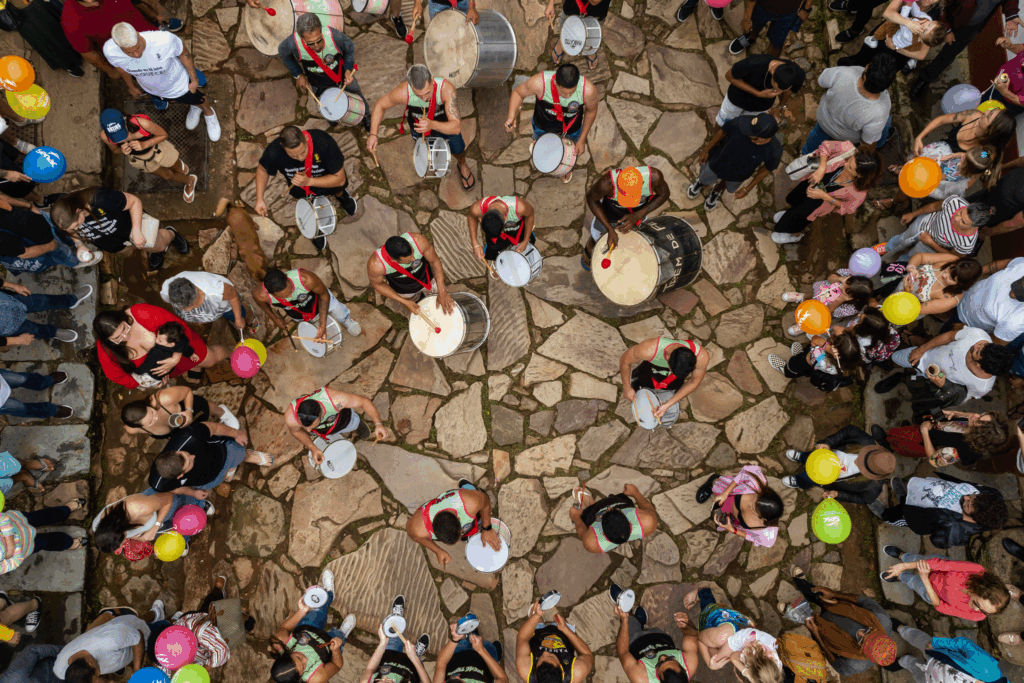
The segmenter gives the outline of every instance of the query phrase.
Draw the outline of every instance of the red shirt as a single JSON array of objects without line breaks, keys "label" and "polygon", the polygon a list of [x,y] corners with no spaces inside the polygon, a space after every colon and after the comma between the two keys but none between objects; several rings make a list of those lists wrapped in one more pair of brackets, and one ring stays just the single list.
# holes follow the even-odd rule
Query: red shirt
[{"label": "red shirt", "polygon": [[80,53],[95,52],[102,52],[103,43],[110,38],[113,26],[121,22],[129,22],[138,32],[157,30],[135,7],[130,0],[102,0],[98,6],[90,8],[84,7],[76,0],[65,0],[61,23],[67,38],[74,49]]},{"label": "red shirt", "polygon": [[[127,312],[137,323],[147,330],[154,333],[162,325],[168,322],[177,322],[185,328],[188,340],[201,362],[207,357],[207,347],[201,338],[182,320],[173,314],[157,306],[140,303],[130,307]],[[96,343],[100,365],[108,379],[131,389],[138,387],[138,382],[121,368],[105,348],[97,341]],[[176,377],[199,365],[184,354],[178,364],[168,376]],[[145,360],[144,356],[131,361],[138,367]],[[68,0],[66,6],[75,1]]]},{"label": "red shirt", "polygon": [[927,560],[930,569],[929,580],[940,600],[940,604],[935,606],[941,613],[975,622],[984,620],[988,615],[969,606],[970,597],[966,591],[967,580],[973,575],[986,572],[982,565],[969,562],[934,558]]}]

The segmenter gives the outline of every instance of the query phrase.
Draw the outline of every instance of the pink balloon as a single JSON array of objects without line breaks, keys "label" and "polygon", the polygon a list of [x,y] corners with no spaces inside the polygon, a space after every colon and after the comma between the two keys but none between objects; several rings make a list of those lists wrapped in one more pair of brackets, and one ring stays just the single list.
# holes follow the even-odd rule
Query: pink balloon
[{"label": "pink balloon", "polygon": [[260,367],[259,357],[254,349],[244,346],[239,346],[234,349],[231,355],[230,360],[231,366],[236,375],[242,378],[251,378],[259,371]]},{"label": "pink balloon", "polygon": [[716,8],[723,8],[728,6],[733,0],[706,0],[707,4],[711,7]]},{"label": "pink balloon", "polygon": [[155,644],[155,655],[158,662],[164,668],[174,670],[193,662],[197,651],[197,639],[190,629],[182,625],[172,625],[163,631],[157,638]]},{"label": "pink balloon", "polygon": [[197,534],[206,526],[207,520],[207,514],[200,506],[193,504],[183,505],[173,516],[173,528],[184,536],[191,536]]}]

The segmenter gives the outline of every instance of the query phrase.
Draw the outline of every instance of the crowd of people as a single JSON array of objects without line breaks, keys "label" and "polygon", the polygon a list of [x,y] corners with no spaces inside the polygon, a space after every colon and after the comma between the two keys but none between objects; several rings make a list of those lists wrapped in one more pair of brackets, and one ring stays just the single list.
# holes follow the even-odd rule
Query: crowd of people
[{"label": "crowd of people", "polygon": [[[800,152],[811,169],[785,197],[786,208],[771,216],[771,240],[780,245],[800,242],[810,226],[830,214],[857,215],[884,171],[879,151],[897,137],[891,91],[898,73],[920,72],[909,93],[917,101],[998,10],[1006,23],[996,47],[1014,52],[982,96],[993,105],[940,115],[907,141],[911,154],[939,161],[942,180],[916,208],[903,192],[870,203],[877,212],[896,211],[905,230],[874,247],[883,264],[876,278],[841,269],[814,282],[809,292],[785,292],[783,303],[820,302],[833,323],[823,334],[805,334],[800,324],[777,332],[794,338],[789,359],[771,353],[769,365],[789,378],[807,377],[823,393],[860,381],[883,395],[906,383],[913,418],[897,428],[851,425],[816,439],[812,450],[785,450],[796,469],[781,485],[867,508],[881,523],[908,528],[942,551],[965,546],[976,536],[1008,527],[1011,511],[998,489],[950,473],[950,468],[1024,478],[1024,431],[1006,411],[964,412],[961,404],[990,395],[999,379],[1024,388],[1024,258],[977,260],[985,240],[1024,227],[1024,168],[1006,159],[1024,96],[1016,0],[890,0],[864,46],[815,75],[783,55],[786,44],[817,5],[810,0],[748,0],[731,54],[749,53],[723,75],[729,85],[685,195],[711,213],[727,192],[741,200],[779,168],[784,152],[779,132],[796,121],[787,105],[813,75],[824,92]],[[250,271],[258,284],[247,293],[224,275],[190,270],[165,278],[158,292],[165,306],[137,303],[99,312],[92,322],[100,370],[137,397],[117,407],[126,434],[149,436],[164,444],[150,464],[146,488],[109,503],[93,518],[87,538],[37,528],[60,524],[88,502],[0,513],[0,575],[17,570],[32,553],[74,550],[86,545],[136,561],[146,558],[186,505],[214,517],[213,491],[226,500],[242,466],[271,467],[275,454],[248,449],[248,434],[232,411],[195,393],[205,370],[229,359],[231,348],[206,342],[198,331],[222,318],[243,335],[267,326],[287,337],[295,322],[313,325],[313,343],[363,332],[352,312],[312,270],[269,266]],[[633,591],[611,584],[607,611],[621,622],[614,648],[629,683],[686,683],[703,668],[731,667],[749,683],[823,679],[827,664],[844,677],[879,667],[908,670],[918,683],[1005,681],[997,658],[968,638],[938,638],[894,618],[874,599],[812,584],[795,565],[788,571],[802,598],[777,607],[789,622],[805,625],[811,637],[764,632],[708,587],[686,594],[673,617],[683,640],[653,626]],[[186,130],[203,125],[212,143],[222,135],[203,74],[177,34],[185,24],[151,0],[10,0],[0,17],[52,68],[83,77],[83,60],[124,85],[132,97],[149,97],[156,110],[187,104]],[[21,157],[35,148],[9,130],[0,131],[0,262],[12,275],[94,266],[108,254],[143,252],[151,275],[160,272],[167,249],[190,253],[187,237],[145,213],[140,197],[99,185],[48,195],[19,170]],[[22,648],[0,681],[91,683],[157,663],[156,640],[172,626],[189,630],[198,642],[195,663],[216,670],[255,626],[219,576],[198,609],[167,616],[159,599],[141,616],[131,607],[107,607],[64,647],[32,644]],[[277,51],[298,89],[318,95],[338,85],[362,102],[365,152],[375,154],[387,110],[403,106],[401,133],[446,140],[465,191],[478,182],[468,163],[456,87],[418,63],[378,102],[368,102],[355,77],[355,43],[312,13],[301,13]],[[360,682],[506,683],[502,642],[484,640],[472,613],[453,623],[431,677],[423,665],[430,635],[411,641],[388,620],[404,620],[405,598],[399,594],[378,629],[379,641]],[[901,582],[939,613],[979,623],[1023,598],[1021,589],[978,563],[908,552],[888,544],[882,582]],[[267,217],[269,180],[280,172],[293,199],[332,197],[348,217],[359,213],[338,143],[325,131],[288,124],[267,144],[256,167],[254,212]],[[505,129],[518,130],[520,108],[533,97],[532,138],[554,133],[581,156],[598,116],[601,92],[585,74],[597,63],[570,64],[556,39],[549,69],[532,75],[511,91]],[[656,428],[670,428],[704,378],[712,357],[701,341],[663,336],[642,341],[621,354],[620,371],[625,399],[650,391]],[[328,631],[335,579],[325,568],[317,584],[327,596],[317,607],[303,599],[270,639],[277,683],[326,683],[344,666],[343,649],[357,622],[352,613]],[[601,173],[585,192],[591,219],[579,266],[589,272],[596,244],[606,236],[610,247],[673,199],[665,174],[649,165]],[[368,283],[390,305],[415,317],[428,293],[447,314],[455,307],[440,254],[425,233],[409,232],[388,238],[367,261]],[[280,420],[318,468],[332,443],[391,436],[371,398],[325,386],[291,400]],[[732,474],[712,474],[695,492],[697,504],[711,502],[715,529],[765,548],[776,544],[786,506],[759,466],[748,463]],[[477,536],[485,547],[501,549],[488,493],[464,479],[453,490],[436,492],[407,520],[406,533],[445,566],[453,559],[446,548]],[[516,634],[513,670],[530,682],[584,681],[594,668],[594,653],[561,614],[545,624],[544,598],[535,602]],[[169,140],[170,132],[147,116],[109,107],[96,123],[105,149],[141,171],[181,185],[183,203],[193,203],[199,177]],[[620,493],[597,500],[584,486],[573,488],[569,518],[585,550],[599,555],[654,534],[660,522],[656,508],[630,483]],[[466,250],[491,267],[502,251],[534,245],[535,205],[509,193],[486,197],[468,207]],[[31,312],[73,309],[93,294],[91,287],[52,296],[0,280],[0,346],[78,339],[75,331],[30,321]],[[0,370],[0,414],[24,418],[70,418],[72,407],[11,399],[11,388],[44,389],[68,381],[66,372],[45,374]],[[45,494],[42,478],[58,466],[51,458],[1,454],[0,493]],[[41,598],[0,594],[0,639],[14,646],[40,625]],[[835,39],[846,44],[863,34],[880,0],[835,0],[817,10],[855,18]],[[917,322],[894,324],[881,304],[897,293],[909,293],[921,303]],[[818,484],[807,468],[817,448],[835,453],[841,470],[833,483]],[[607,17],[611,0],[565,0],[560,16]],[[479,22],[474,0],[428,2],[427,14],[456,10]],[[898,458],[927,458],[928,476],[896,477]],[[385,11],[399,38],[410,35],[397,0]],[[0,114],[16,127],[35,123],[0,100]],[[688,22],[700,0],[683,0],[675,17]],[[1006,537],[1002,549],[1024,563],[1024,547]],[[895,634],[919,652],[898,658]],[[1024,634],[1001,633],[998,642],[1018,646]],[[942,325],[937,335],[924,335],[926,317]],[[320,255],[329,248],[324,235],[310,242]],[[721,22],[726,9],[715,1],[710,17]],[[555,26],[554,0],[543,11]],[[415,0],[413,26],[424,13]]]}]

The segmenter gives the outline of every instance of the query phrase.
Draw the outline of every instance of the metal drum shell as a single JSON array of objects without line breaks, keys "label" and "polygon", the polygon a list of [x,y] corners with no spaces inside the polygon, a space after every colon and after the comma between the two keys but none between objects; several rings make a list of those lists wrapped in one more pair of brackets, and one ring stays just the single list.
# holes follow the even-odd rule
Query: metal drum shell
[{"label": "metal drum shell", "polygon": [[518,48],[514,30],[510,22],[499,12],[488,9],[478,10],[480,21],[475,26],[470,21],[467,26],[475,32],[477,43],[476,62],[471,70],[465,65],[456,65],[441,63],[434,51],[429,48],[430,43],[442,41],[437,36],[443,25],[434,23],[448,11],[459,12],[446,9],[434,17],[426,29],[424,60],[433,75],[446,78],[457,88],[471,87],[482,88],[500,85],[510,78],[517,58]]}]

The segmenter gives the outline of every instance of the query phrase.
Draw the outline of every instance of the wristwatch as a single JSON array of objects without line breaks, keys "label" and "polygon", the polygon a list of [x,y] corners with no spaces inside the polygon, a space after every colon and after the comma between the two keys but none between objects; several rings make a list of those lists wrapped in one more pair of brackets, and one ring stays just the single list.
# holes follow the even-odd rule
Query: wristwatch
[{"label": "wristwatch", "polygon": [[493,527],[492,525],[489,525],[485,526],[481,526],[481,530],[484,531],[489,531],[493,529]]}]

